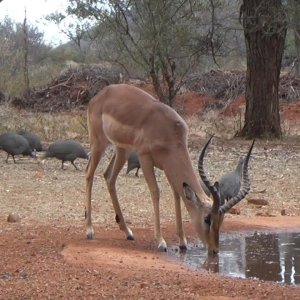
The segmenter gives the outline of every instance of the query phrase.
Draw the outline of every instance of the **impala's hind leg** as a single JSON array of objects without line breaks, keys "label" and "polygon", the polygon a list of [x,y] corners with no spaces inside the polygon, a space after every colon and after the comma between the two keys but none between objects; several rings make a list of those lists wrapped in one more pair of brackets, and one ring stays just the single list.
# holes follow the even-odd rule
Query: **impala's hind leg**
[{"label": "impala's hind leg", "polygon": [[105,172],[104,173],[104,177],[106,181],[107,185],[112,201],[116,216],[116,221],[119,225],[120,229],[125,232],[127,239],[134,240],[134,237],[131,230],[128,227],[125,222],[121,209],[117,195],[115,186],[117,177],[119,173],[123,167],[128,157],[129,153],[127,150],[120,148],[116,147],[116,150]]}]

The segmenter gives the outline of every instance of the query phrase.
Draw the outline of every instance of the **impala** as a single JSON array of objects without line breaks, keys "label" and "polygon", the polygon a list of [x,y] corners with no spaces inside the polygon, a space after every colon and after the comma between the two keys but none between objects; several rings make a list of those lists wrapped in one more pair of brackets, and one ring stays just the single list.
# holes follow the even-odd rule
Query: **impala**
[{"label": "impala", "polygon": [[88,106],[87,114],[91,156],[86,171],[86,233],[88,239],[93,239],[94,235],[91,216],[91,197],[94,172],[106,148],[110,144],[115,145],[115,152],[106,169],[104,175],[116,215],[116,220],[121,230],[125,232],[127,239],[134,240],[134,235],[125,222],[119,203],[115,185],[117,177],[126,162],[131,150],[135,151],[138,155],[143,173],[151,194],[154,209],[155,237],[160,251],[166,251],[167,245],[162,235],[160,225],[159,196],[159,190],[154,171],[154,167],[158,167],[164,171],[174,195],[177,233],[179,237],[179,247],[185,250],[187,245],[182,222],[180,197],[182,198],[198,234],[203,243],[208,244],[208,253],[218,253],[218,247],[219,225],[214,222],[207,222],[214,219],[216,205],[211,206],[211,200],[206,196],[194,171],[187,147],[187,126],[183,119],[171,108],[158,101],[148,93],[129,85],[124,84],[108,85],[91,99]]}]

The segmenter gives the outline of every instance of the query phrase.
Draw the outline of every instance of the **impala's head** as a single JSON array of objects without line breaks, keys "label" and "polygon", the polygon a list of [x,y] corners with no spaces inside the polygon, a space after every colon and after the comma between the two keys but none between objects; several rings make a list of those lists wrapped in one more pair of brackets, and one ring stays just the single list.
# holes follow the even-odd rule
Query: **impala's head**
[{"label": "impala's head", "polygon": [[208,248],[208,254],[213,255],[217,254],[219,250],[219,232],[223,219],[223,214],[219,214],[218,210],[216,210],[214,206],[202,203],[200,199],[190,186],[186,183],[183,183],[183,191],[186,199],[192,207],[191,211],[192,211],[191,215],[193,224],[198,235],[201,240]]},{"label": "impala's head", "polygon": [[226,212],[244,198],[250,190],[250,184],[248,176],[248,163],[254,143],[254,140],[243,163],[241,188],[238,194],[230,199],[224,204],[221,199],[219,183],[217,182],[211,184],[203,168],[203,161],[206,150],[211,141],[212,137],[211,137],[204,147],[199,157],[198,168],[201,179],[209,190],[213,201],[213,205],[205,205],[199,198],[196,193],[187,183],[183,183],[183,189],[185,197],[194,207],[194,213],[192,217],[195,228],[202,242],[208,246],[208,255],[216,255],[219,251],[219,235],[221,226]]}]

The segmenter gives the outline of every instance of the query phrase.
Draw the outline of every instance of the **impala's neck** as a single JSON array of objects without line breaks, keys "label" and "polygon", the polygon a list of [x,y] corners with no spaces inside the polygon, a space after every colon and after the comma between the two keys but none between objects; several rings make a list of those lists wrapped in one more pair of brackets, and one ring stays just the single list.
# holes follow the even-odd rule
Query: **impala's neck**
[{"label": "impala's neck", "polygon": [[196,175],[192,165],[192,162],[186,149],[185,150],[183,146],[182,149],[174,151],[174,154],[169,154],[167,159],[164,164],[164,170],[169,182],[177,193],[181,196],[190,214],[191,214],[191,203],[185,197],[183,190],[183,183],[187,183],[192,189],[196,194],[201,202],[199,202],[199,206],[204,205],[210,204],[211,202],[203,190],[200,184],[200,179]]}]

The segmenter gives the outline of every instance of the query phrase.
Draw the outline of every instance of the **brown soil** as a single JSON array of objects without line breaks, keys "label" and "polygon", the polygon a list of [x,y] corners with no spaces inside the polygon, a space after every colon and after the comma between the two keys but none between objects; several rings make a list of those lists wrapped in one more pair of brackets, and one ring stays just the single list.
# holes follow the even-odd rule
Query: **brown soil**
[{"label": "brown soil", "polygon": [[[173,297],[177,299],[268,299],[299,299],[299,289],[268,282],[261,282],[256,280],[229,278],[206,272],[195,272],[169,259],[166,254],[157,252],[152,239],[153,230],[148,228],[135,228],[136,241],[126,241],[119,230],[113,230],[100,226],[96,226],[97,238],[92,241],[88,241],[84,238],[82,225],[77,222],[63,223],[48,222],[44,224],[32,222],[24,222],[17,224],[6,223],[2,219],[1,224],[1,245],[2,254],[0,279],[1,299],[151,299],[169,299]],[[273,219],[260,217],[251,220],[227,220],[224,230],[234,230],[260,228],[269,228],[270,224],[276,224],[276,228],[287,225],[300,227],[300,218],[290,217],[280,217]],[[173,226],[165,225],[164,230],[167,240],[175,244],[175,235]],[[186,226],[188,235],[193,235],[190,226]]]},{"label": "brown soil", "polygon": [[[288,122],[290,125],[299,124],[300,118],[300,100],[299,100],[289,103],[281,103],[280,106],[281,121],[284,122]],[[243,115],[245,108],[245,97],[243,96],[239,96],[238,98],[233,101],[228,105],[224,111],[224,115],[227,116],[234,116],[238,115],[242,113]],[[193,101],[191,101],[191,105],[193,108]]]},{"label": "brown soil", "polygon": [[206,95],[202,95],[192,92],[187,92],[185,93],[177,96],[176,100],[176,104],[177,108],[181,109],[185,114],[190,115],[202,113],[204,111],[208,104],[214,101],[212,97]]},{"label": "brown soil", "polygon": [[280,110],[281,114],[283,119],[291,122],[292,123],[299,123],[300,117],[300,102],[299,100],[294,102],[293,103],[281,105]]},{"label": "brown soil", "polygon": [[[113,209],[101,175],[111,154],[109,150],[97,171],[94,187],[93,214],[96,238],[92,241],[86,241],[84,223],[84,170],[87,161],[76,161],[82,171],[76,171],[72,165],[67,165],[65,170],[61,170],[59,161],[50,159],[42,162],[20,157],[17,164],[3,162],[6,154],[0,153],[1,182],[0,197],[0,229],[1,235],[0,246],[2,257],[0,264],[0,299],[184,299],[299,299],[300,288],[248,279],[231,278],[207,272],[196,272],[176,261],[165,253],[158,252],[153,236],[152,207],[143,176],[136,178],[133,173],[126,176],[124,167],[119,177],[118,186],[120,201],[126,218],[136,237],[136,241],[127,241],[115,223]],[[285,230],[293,228],[300,229],[299,184],[297,179],[299,175],[299,147],[292,142],[264,143],[256,143],[251,161],[250,175],[253,189],[247,198],[266,199],[269,204],[265,206],[256,206],[244,200],[237,206],[240,215],[227,214],[222,232],[246,230]],[[235,165],[240,154],[246,153],[250,142],[237,141],[225,141],[216,139],[211,146],[206,159],[211,162],[207,167],[211,176],[222,173]],[[172,198],[172,194],[163,174],[157,169],[157,175],[161,191],[162,225],[165,238],[170,246],[177,245]],[[199,242],[183,207],[183,214],[188,242]],[[198,150],[203,144],[204,140],[192,142],[195,148],[191,150],[192,159],[196,166]],[[7,216],[11,213],[16,213],[22,218],[20,222],[13,223],[7,222]]]},{"label": "brown soil", "polygon": [[224,115],[230,116],[234,116],[240,114],[241,114],[243,108],[245,108],[245,97],[241,95],[236,99],[230,103],[231,104],[227,106],[224,112]]}]

